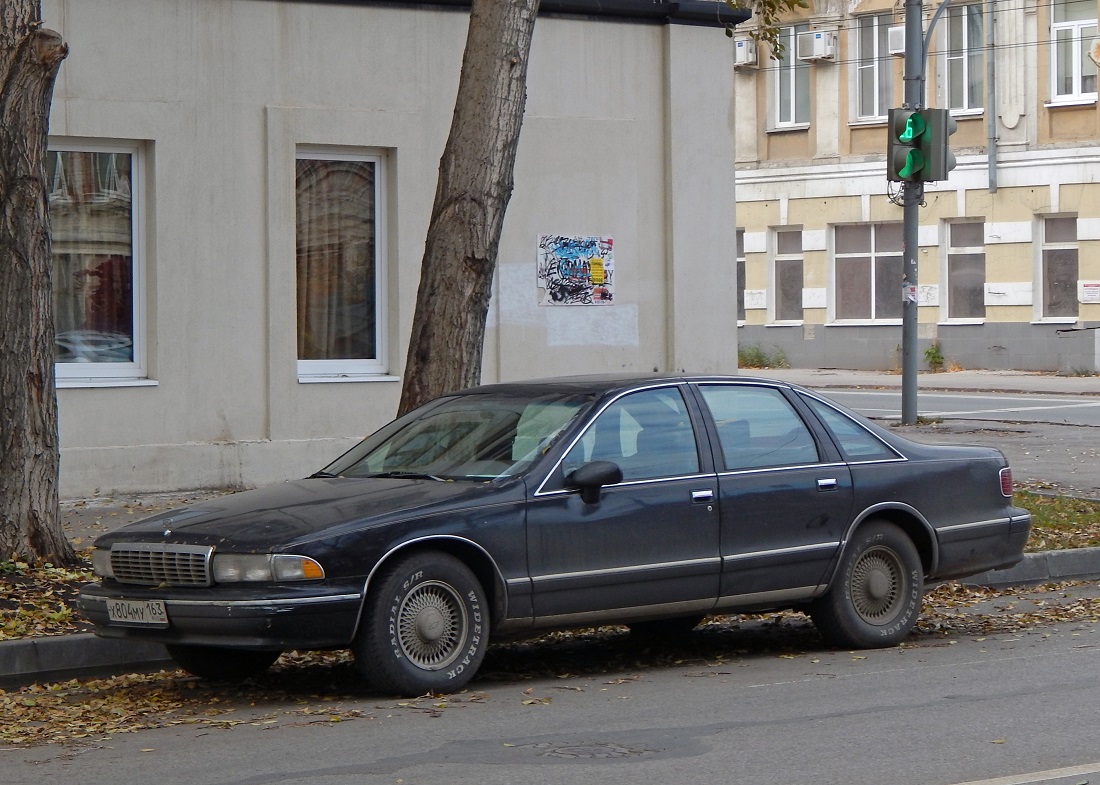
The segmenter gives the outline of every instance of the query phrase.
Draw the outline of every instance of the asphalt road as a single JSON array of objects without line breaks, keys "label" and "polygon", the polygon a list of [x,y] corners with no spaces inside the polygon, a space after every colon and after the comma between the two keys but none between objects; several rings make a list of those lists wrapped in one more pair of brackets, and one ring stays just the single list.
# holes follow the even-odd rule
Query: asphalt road
[{"label": "asphalt road", "polygon": [[[1100,427],[1100,398],[1077,395],[1055,396],[1049,394],[932,392],[924,391],[917,395],[917,410],[920,417],[935,419],[960,419],[1018,423],[1027,422]],[[831,389],[823,392],[868,417],[901,420],[901,393],[897,391],[871,390],[847,390]]]},{"label": "asphalt road", "polygon": [[823,394],[917,441],[950,444],[979,444],[1000,449],[1010,461],[1015,479],[1072,495],[1100,498],[1100,398],[1080,396],[1054,396],[1050,394],[922,392],[918,393],[918,411],[921,417],[937,420],[926,424],[900,427],[901,391],[826,389]]},{"label": "asphalt road", "polygon": [[[556,662],[565,676],[476,681],[471,692],[446,702],[434,697],[407,702],[346,695],[326,703],[305,695],[318,711],[303,716],[295,699],[276,705],[240,701],[233,717],[246,722],[227,729],[188,725],[113,737],[107,745],[74,750],[52,747],[0,751],[5,785],[59,781],[96,785],[261,785],[326,785],[583,784],[718,783],[804,785],[923,785],[1100,782],[1100,636],[1095,623],[1064,624],[984,637],[922,638],[901,648],[860,652],[823,651],[810,644],[771,651],[740,631],[729,632],[728,654],[648,668],[644,656],[636,664],[587,676],[583,660],[593,652],[562,642]],[[361,718],[331,723],[325,713],[361,712]]]}]

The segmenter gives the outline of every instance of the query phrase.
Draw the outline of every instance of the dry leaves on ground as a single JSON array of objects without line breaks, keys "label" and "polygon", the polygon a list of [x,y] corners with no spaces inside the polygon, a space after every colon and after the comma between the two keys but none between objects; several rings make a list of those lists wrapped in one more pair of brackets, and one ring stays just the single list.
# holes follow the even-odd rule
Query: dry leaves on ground
[{"label": "dry leaves on ground", "polygon": [[[527,641],[491,646],[473,691],[448,696],[428,695],[412,700],[392,700],[367,693],[347,652],[289,653],[264,676],[239,684],[208,683],[173,671],[32,686],[0,693],[0,749],[46,744],[85,745],[104,743],[116,734],[181,725],[223,730],[243,725],[274,727],[289,724],[328,724],[357,719],[384,719],[392,714],[413,712],[427,718],[491,701],[497,692],[534,710],[551,703],[551,698],[530,691],[513,693],[516,686],[535,678],[565,680],[579,692],[586,680],[626,688],[653,668],[680,667],[686,676],[727,675],[732,667],[746,668],[763,658],[789,660],[795,668],[809,656],[817,660],[826,655],[819,636],[803,614],[786,612],[712,619],[690,634],[667,641],[640,640],[618,626],[552,633]],[[1100,620],[1100,602],[1092,585],[1067,583],[1033,590],[989,590],[946,583],[928,594],[916,632],[903,645],[904,649],[938,645],[965,637],[977,639],[1030,632],[1040,639],[1097,631]]]}]

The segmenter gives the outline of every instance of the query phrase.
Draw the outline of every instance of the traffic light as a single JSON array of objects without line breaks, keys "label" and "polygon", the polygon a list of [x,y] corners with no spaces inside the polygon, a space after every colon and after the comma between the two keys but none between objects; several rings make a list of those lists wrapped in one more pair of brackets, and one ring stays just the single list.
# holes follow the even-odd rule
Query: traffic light
[{"label": "traffic light", "polygon": [[918,182],[923,181],[926,164],[925,154],[922,150],[926,128],[925,118],[920,110],[906,109],[890,109],[888,118],[889,134],[887,153],[887,176],[889,181]]},{"label": "traffic light", "polygon": [[955,168],[956,160],[949,147],[949,138],[957,129],[957,124],[948,109],[925,109],[923,113],[926,126],[925,132],[921,136],[921,148],[925,161],[925,167],[922,173],[922,181],[939,181],[947,179],[949,171]]}]

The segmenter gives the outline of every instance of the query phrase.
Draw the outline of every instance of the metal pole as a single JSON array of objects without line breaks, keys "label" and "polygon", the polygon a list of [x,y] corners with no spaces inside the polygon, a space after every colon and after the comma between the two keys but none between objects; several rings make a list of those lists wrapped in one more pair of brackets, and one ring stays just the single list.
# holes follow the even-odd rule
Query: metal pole
[{"label": "metal pole", "polygon": [[[902,353],[902,424],[915,424],[917,420],[918,365],[917,360],[917,275],[919,206],[923,200],[923,183],[905,182],[903,186],[903,255],[904,273],[902,285],[903,306]],[[924,67],[924,40],[922,22],[922,0],[905,0],[905,14],[904,107],[912,109],[923,108],[925,80]]]}]

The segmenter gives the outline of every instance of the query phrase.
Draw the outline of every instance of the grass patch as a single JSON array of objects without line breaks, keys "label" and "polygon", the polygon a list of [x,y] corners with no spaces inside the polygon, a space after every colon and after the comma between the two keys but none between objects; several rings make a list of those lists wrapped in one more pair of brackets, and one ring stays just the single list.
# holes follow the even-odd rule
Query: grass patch
[{"label": "grass patch", "polygon": [[762,369],[775,368],[790,368],[789,363],[783,350],[777,346],[774,351],[769,352],[758,345],[738,346],[738,364],[740,368]]},{"label": "grass patch", "polygon": [[1064,496],[1045,495],[1027,491],[1018,491],[1014,497],[1014,504],[1028,510],[1032,516],[1032,529],[1026,550],[1030,552],[1100,546],[1100,501]]}]

